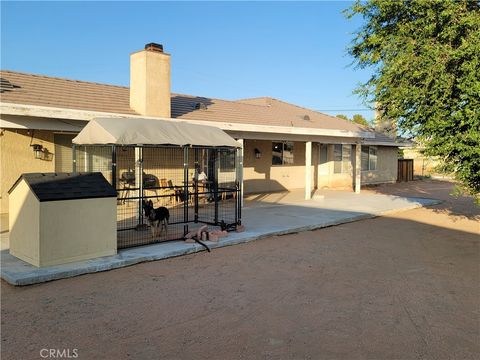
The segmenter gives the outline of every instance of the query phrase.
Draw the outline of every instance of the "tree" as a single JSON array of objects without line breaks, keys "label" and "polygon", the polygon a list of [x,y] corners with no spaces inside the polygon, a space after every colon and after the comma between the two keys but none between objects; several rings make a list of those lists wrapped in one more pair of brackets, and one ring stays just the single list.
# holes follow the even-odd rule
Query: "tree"
[{"label": "tree", "polygon": [[416,138],[425,146],[425,155],[438,157],[442,162],[441,170],[454,173],[464,188],[480,201],[480,9],[480,1],[456,0],[433,0],[389,1],[374,0],[366,2],[357,0],[346,12],[347,19],[357,15],[363,16],[364,23],[357,31],[348,51],[359,68],[372,68],[373,76],[356,91],[368,102],[375,102],[379,105],[380,115],[383,119],[393,119],[399,131]]},{"label": "tree", "polygon": [[354,114],[352,118],[352,122],[365,126],[370,126],[370,125],[366,119],[361,115],[359,114]]},{"label": "tree", "polygon": [[353,115],[352,119],[348,118],[347,116],[342,114],[337,114],[336,117],[349,121],[357,123],[361,125],[368,126],[370,126],[369,122],[365,119],[362,115],[358,114]]}]

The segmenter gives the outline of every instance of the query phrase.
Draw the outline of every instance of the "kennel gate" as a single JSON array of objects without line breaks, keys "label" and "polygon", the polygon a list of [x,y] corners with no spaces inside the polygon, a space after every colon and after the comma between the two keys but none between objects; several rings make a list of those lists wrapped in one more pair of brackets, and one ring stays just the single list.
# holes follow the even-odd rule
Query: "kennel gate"
[{"label": "kennel gate", "polygon": [[[118,249],[166,241],[183,239],[185,234],[204,224],[219,226],[227,230],[234,230],[241,224],[240,153],[238,148],[224,147],[176,146],[91,145],[73,145],[73,172],[101,172],[117,191],[117,237]],[[162,206],[167,207],[170,213],[168,232],[163,232],[155,240],[149,230],[148,222],[143,216],[142,202],[152,199],[155,208]]]}]

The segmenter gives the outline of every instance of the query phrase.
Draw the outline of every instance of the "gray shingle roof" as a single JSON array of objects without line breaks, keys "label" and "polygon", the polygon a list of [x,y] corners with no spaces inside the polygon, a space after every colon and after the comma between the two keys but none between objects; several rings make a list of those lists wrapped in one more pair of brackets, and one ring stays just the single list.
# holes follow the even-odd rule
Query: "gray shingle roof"
[{"label": "gray shingle roof", "polygon": [[117,193],[100,172],[94,173],[27,173],[22,175],[15,183],[9,191],[10,194],[22,179],[26,182],[40,202],[66,200],[94,198],[99,198],[116,197]]}]

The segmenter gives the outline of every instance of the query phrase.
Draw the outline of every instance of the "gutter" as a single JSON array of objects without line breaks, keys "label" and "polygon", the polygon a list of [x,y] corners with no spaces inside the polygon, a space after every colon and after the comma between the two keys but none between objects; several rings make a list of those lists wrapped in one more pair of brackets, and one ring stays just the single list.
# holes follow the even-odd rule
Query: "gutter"
[{"label": "gutter", "polygon": [[293,127],[263,125],[239,123],[235,123],[173,118],[152,117],[139,115],[103,112],[62,108],[20,104],[2,102],[0,105],[0,114],[22,116],[50,118],[69,120],[78,120],[89,121],[98,118],[140,118],[156,120],[162,120],[179,121],[217,127],[226,131],[237,131],[261,133],[271,133],[301,135],[342,137],[361,138],[371,139],[376,137],[373,133],[365,131],[354,131],[331,129],[305,128]]}]

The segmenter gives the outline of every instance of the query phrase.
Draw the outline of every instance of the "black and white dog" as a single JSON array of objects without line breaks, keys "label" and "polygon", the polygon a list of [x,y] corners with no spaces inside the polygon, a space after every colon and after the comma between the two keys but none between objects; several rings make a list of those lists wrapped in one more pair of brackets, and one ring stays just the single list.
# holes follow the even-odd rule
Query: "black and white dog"
[{"label": "black and white dog", "polygon": [[166,236],[168,238],[168,229],[167,227],[169,223],[169,216],[170,218],[169,210],[165,207],[160,207],[155,209],[151,200],[147,201],[143,200],[143,208],[144,214],[148,221],[151,227],[152,233],[152,237],[155,238],[159,228],[158,236],[160,236],[164,227]]}]

